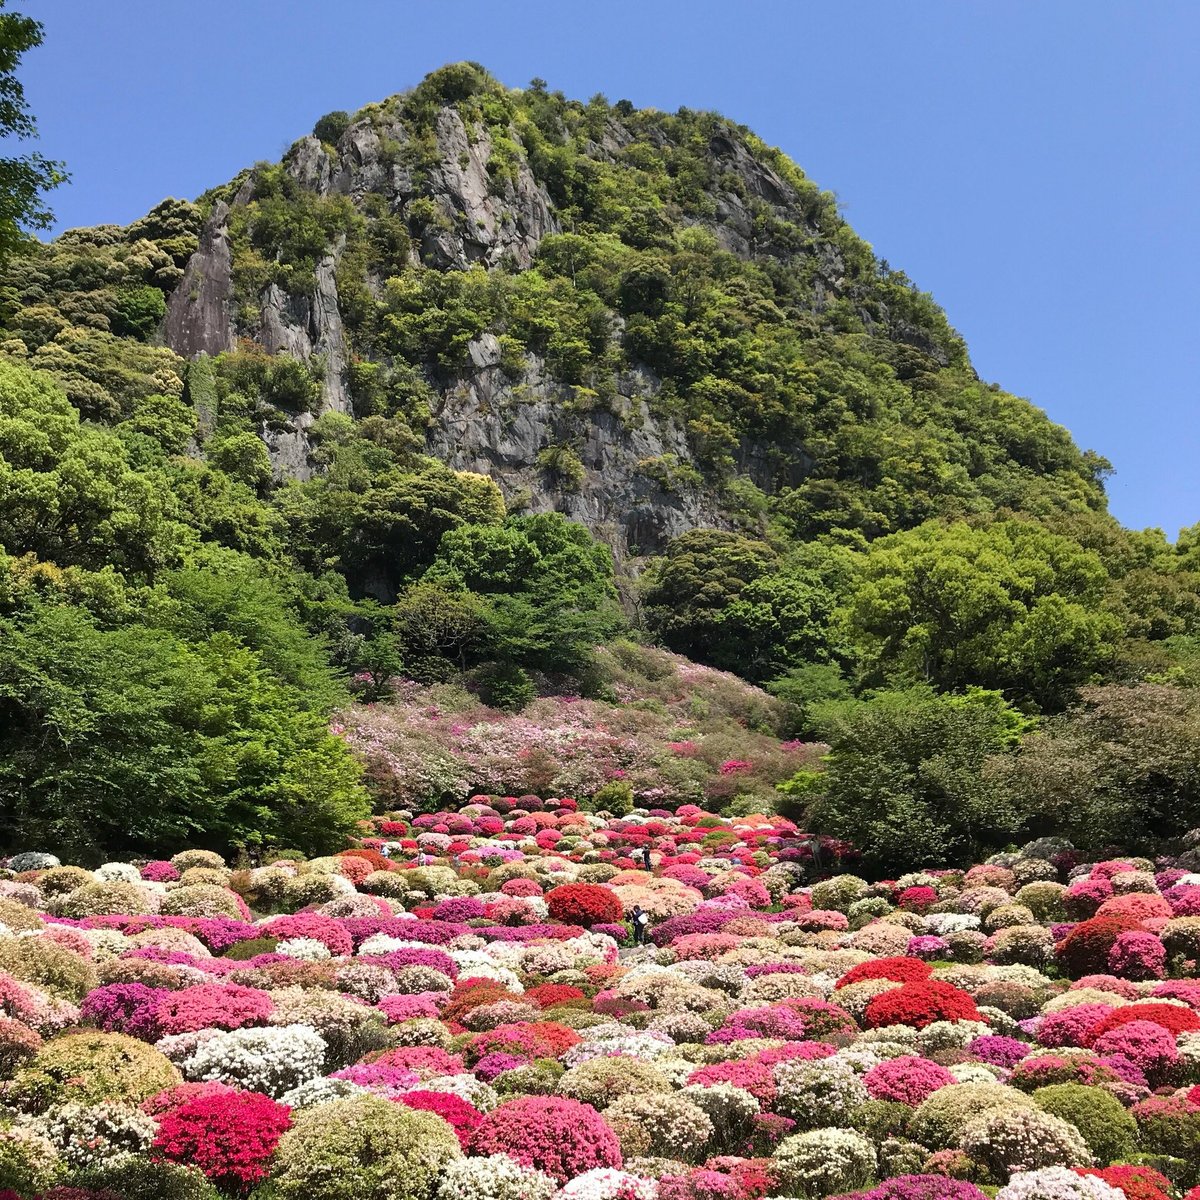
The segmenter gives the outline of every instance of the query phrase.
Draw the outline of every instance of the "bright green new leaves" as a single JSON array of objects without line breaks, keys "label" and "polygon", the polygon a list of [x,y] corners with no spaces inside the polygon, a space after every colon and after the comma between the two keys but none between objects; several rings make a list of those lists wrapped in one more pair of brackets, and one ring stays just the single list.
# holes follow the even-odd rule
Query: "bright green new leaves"
[{"label": "bright green new leaves", "polygon": [[6,844],[47,844],[86,856],[96,847],[163,852],[192,843],[222,848],[240,843],[294,844],[316,851],[336,849],[368,810],[357,767],[342,742],[329,734],[324,717],[298,702],[299,694],[265,669],[260,656],[221,632],[191,646],[166,631],[135,625],[103,631],[79,608],[37,605],[26,615],[0,622],[0,839]]},{"label": "bright green new leaves", "polygon": [[1076,689],[1111,661],[1122,630],[1120,621],[1103,607],[1109,579],[1098,554],[1033,522],[1009,520],[983,527],[931,524],[875,542],[864,557],[861,573],[845,611],[849,637],[859,644],[869,675],[879,679],[923,680],[947,689],[976,685],[1001,689],[1016,698],[1052,709],[1063,707]]},{"label": "bright green new leaves", "polygon": [[135,470],[123,441],[111,431],[82,425],[77,411],[50,377],[0,359],[0,544],[15,554],[31,552],[62,566],[75,565],[98,570],[107,565],[138,575],[147,575],[177,559],[185,533],[166,481],[154,472]]}]

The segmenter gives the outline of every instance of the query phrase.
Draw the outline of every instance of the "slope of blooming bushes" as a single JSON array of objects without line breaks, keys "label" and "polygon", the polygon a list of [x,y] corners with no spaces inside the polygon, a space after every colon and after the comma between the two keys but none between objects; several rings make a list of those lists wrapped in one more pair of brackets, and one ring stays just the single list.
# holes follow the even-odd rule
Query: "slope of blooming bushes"
[{"label": "slope of blooming bushes", "polygon": [[718,808],[741,798],[778,799],[773,786],[816,762],[827,747],[779,740],[774,734],[784,710],[779,701],[735,676],[657,649],[619,643],[598,650],[609,696],[602,700],[566,696],[537,698],[517,716],[498,712],[456,686],[402,683],[386,704],[359,704],[342,714],[336,729],[365,764],[367,782],[382,805],[418,808],[434,797],[457,805],[477,791],[591,796],[608,785],[628,786],[636,802],[650,807],[695,802]]},{"label": "slope of blooming bushes", "polygon": [[[283,1200],[818,1200],[1200,1200],[1200,835],[1169,857],[1086,862],[1065,843],[1046,839],[962,871],[920,872],[868,883],[780,816],[715,817],[690,804],[641,808],[624,817],[581,812],[571,799],[479,794],[458,808],[377,818],[355,847],[335,856],[236,868],[206,850],[85,870],[36,851],[0,860],[0,1200],[214,1200],[217,1196]],[[647,945],[633,947],[627,916],[636,904],[652,918]]]}]

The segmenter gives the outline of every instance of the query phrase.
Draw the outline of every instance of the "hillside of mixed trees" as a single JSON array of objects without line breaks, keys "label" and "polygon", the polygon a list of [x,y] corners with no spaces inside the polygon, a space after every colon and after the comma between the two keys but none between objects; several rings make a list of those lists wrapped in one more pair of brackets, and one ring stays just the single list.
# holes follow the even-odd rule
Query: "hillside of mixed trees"
[{"label": "hillside of mixed trees", "polygon": [[[58,167],[24,160],[33,178],[0,172],[8,204],[0,250],[0,846],[169,851],[185,844],[337,847],[381,797],[330,719],[350,705],[399,705],[395,680],[461,687],[499,711],[519,712],[541,693],[620,704],[609,647],[660,646],[764,688],[754,734],[830,745],[771,793],[724,796],[737,811],[774,805],[860,847],[869,866],[968,861],[1032,834],[1150,849],[1200,824],[1200,532],[1127,531],[1106,510],[1106,464],[1030,403],[980,380],[942,310],[851,231],[830,195],[746,129],[717,114],[568,99],[539,81],[513,91],[470,62],[441,68],[412,89],[355,113],[329,113],[277,163],[262,163],[194,200],[166,199],[133,225],[70,230],[48,242],[26,235]],[[705,713],[671,709],[675,744],[704,733]]]}]

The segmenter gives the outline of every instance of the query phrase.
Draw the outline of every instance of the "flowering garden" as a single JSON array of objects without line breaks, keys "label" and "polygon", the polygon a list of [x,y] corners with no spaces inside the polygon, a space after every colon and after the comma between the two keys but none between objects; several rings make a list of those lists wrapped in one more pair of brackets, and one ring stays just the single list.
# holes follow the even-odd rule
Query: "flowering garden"
[{"label": "flowering garden", "polygon": [[[237,1197],[326,1200],[748,1200],[854,1195],[867,1200],[1198,1200],[1200,1188],[1200,849],[1165,859],[1086,862],[1064,842],[1044,840],[976,866],[871,883],[854,874],[847,846],[815,843],[782,817],[718,818],[691,804],[616,816],[581,812],[572,800],[478,795],[458,810],[378,818],[359,845],[333,856],[234,869],[209,850],[85,871],[39,851],[16,854],[0,870],[0,1196],[62,1200]],[[633,946],[628,917],[636,905],[650,917],[646,946]]]}]

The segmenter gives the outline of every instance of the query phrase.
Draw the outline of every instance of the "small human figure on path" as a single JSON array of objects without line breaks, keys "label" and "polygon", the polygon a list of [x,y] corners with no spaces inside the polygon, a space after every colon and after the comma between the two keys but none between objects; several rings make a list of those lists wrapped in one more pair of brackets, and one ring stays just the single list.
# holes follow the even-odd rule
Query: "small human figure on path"
[{"label": "small human figure on path", "polygon": [[643,847],[643,851],[642,851],[645,868],[646,871],[652,873],[653,870],[651,856],[651,850],[648,845]]},{"label": "small human figure on path", "polygon": [[630,914],[634,946],[644,944],[645,936],[649,921],[648,915],[640,906],[635,904]]}]

